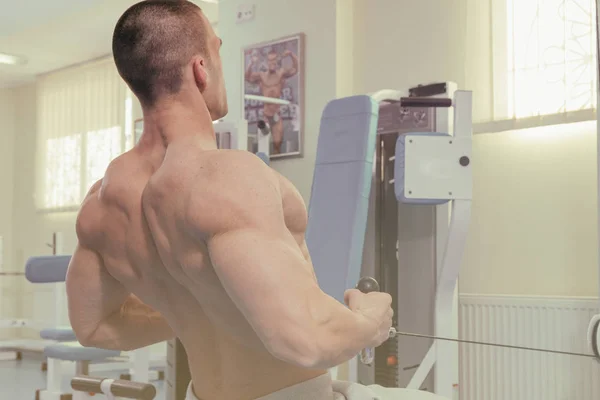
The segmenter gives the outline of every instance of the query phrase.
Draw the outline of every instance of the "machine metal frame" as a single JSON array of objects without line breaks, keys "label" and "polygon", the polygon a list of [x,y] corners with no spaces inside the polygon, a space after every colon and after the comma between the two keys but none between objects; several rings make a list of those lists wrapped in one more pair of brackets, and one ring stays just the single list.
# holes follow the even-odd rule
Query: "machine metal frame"
[{"label": "machine metal frame", "polygon": [[[380,282],[381,290],[393,294],[394,324],[403,330],[440,336],[457,337],[458,329],[456,285],[470,214],[470,189],[466,199],[459,199],[448,193],[435,197],[454,201],[452,212],[453,234],[449,237],[450,208],[448,203],[437,205],[411,205],[399,203],[394,192],[395,183],[394,170],[396,155],[396,141],[400,135],[416,132],[445,132],[458,140],[462,137],[470,142],[472,133],[471,108],[471,92],[458,92],[455,83],[440,83],[411,88],[408,93],[414,104],[409,105],[402,91],[384,90],[371,95],[380,105],[377,151],[364,252],[362,276],[374,276]],[[358,382],[365,384],[380,384],[384,386],[428,390],[450,398],[458,386],[458,347],[456,343],[442,343],[420,338],[395,336],[377,349],[374,365],[358,365]],[[444,97],[452,104],[441,104],[442,100],[430,97]],[[427,98],[432,100],[431,104],[442,108],[427,108]],[[353,379],[354,362],[351,367],[349,379]],[[432,372],[434,362],[438,368]]]}]

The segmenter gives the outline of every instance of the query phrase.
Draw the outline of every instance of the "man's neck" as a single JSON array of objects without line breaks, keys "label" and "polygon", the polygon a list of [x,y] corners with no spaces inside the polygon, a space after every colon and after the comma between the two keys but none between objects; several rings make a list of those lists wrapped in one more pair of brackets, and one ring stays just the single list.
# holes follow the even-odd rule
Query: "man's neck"
[{"label": "man's neck", "polygon": [[181,138],[190,137],[195,137],[208,144],[214,144],[216,149],[216,139],[214,129],[210,115],[208,111],[202,112],[198,111],[199,107],[189,107],[181,103],[174,103],[158,105],[150,109],[143,109],[144,129],[140,143],[152,144],[157,144],[161,143],[166,147],[172,142]]}]

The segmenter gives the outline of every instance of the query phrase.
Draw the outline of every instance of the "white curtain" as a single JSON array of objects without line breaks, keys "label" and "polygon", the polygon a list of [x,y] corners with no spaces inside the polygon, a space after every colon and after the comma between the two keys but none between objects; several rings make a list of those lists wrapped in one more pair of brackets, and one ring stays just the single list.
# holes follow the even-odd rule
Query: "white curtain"
[{"label": "white curtain", "polygon": [[96,61],[51,73],[40,77],[37,83],[37,161],[36,206],[38,210],[51,211],[64,211],[78,208],[90,187],[102,177],[110,161],[125,151],[132,144],[131,109],[131,96],[126,86],[120,77],[111,58]]}]

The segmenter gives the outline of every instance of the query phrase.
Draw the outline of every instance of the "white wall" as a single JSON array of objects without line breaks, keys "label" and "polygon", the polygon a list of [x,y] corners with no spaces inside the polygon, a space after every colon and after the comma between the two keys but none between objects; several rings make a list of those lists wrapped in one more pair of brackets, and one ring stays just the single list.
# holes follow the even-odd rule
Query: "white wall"
[{"label": "white wall", "polygon": [[3,257],[3,264],[0,262],[0,267],[7,271],[14,271],[11,255],[12,241],[12,225],[13,217],[12,212],[14,183],[13,182],[14,154],[15,124],[13,93],[10,89],[0,90],[0,188],[0,237],[3,237],[5,251],[0,256]]},{"label": "white wall", "polygon": [[235,24],[235,16],[239,5],[248,2],[241,0],[225,0],[220,3],[219,20],[219,33],[223,41],[222,55],[230,109],[228,119],[238,119],[243,116],[242,101],[243,70],[241,49],[246,46],[263,42],[298,33],[306,34],[305,87],[304,158],[273,161],[271,165],[289,179],[297,186],[305,201],[309,201],[316,154],[316,146],[321,114],[326,104],[336,96],[336,38],[335,34],[336,2],[315,0],[294,1],[266,0],[255,0],[251,3],[256,5],[255,20],[242,24]]},{"label": "white wall", "polygon": [[477,135],[474,142],[474,160],[477,164],[474,174],[473,218],[461,280],[461,292],[466,293],[564,296],[598,296],[598,266],[596,142],[596,121],[581,123],[493,134]]},{"label": "white wall", "polygon": [[[11,89],[0,90],[0,218],[0,237],[2,237],[4,250],[0,256],[0,271],[11,272],[20,270],[13,262],[12,254],[13,240],[12,232],[13,220],[13,186],[14,152],[15,122],[13,94]],[[18,310],[18,289],[20,277],[0,277],[0,319],[4,318],[15,317]],[[7,330],[0,330],[0,340],[15,334]]]},{"label": "white wall", "polygon": [[64,236],[64,252],[71,254],[76,244],[75,228],[76,212],[54,213],[44,213],[36,210],[34,199],[35,188],[36,142],[36,93],[35,84],[15,88],[16,124],[15,147],[15,161],[18,165],[15,175],[14,202],[14,213],[15,223],[13,228],[14,240],[14,257],[16,263],[23,266],[28,257],[34,255],[51,254],[52,250],[46,245],[52,241],[52,232],[62,232]]},{"label": "white wall", "polygon": [[406,89],[415,85],[435,82],[454,81],[463,89],[474,90],[474,121],[487,120],[491,115],[491,47],[490,0],[423,0],[410,2],[393,0],[349,0],[346,5],[352,3],[354,9],[353,64],[348,67],[355,69],[354,94],[367,93],[386,88]]},{"label": "white wall", "polygon": [[[14,152],[15,158],[14,196],[13,213],[14,217],[13,232],[14,241],[12,248],[14,262],[22,270],[27,259],[32,256],[39,255],[51,255],[52,251],[47,244],[52,242],[52,232],[62,232],[64,241],[64,253],[72,254],[76,244],[75,225],[76,212],[49,214],[41,213],[36,210],[34,201],[36,145],[35,138],[37,126],[36,121],[36,92],[34,83],[13,89],[14,93],[16,123],[15,128]],[[25,283],[21,292],[21,299],[20,316],[24,318],[32,318],[36,320],[52,321],[54,313],[54,303],[45,286],[36,285]],[[24,329],[22,333],[25,337],[38,337],[36,333],[28,329]]]},{"label": "white wall", "polygon": [[384,88],[408,88],[417,84],[453,80],[462,85],[464,81],[463,57],[464,49],[464,30],[461,23],[464,19],[461,7],[457,6],[459,2],[450,2],[443,0],[423,0],[416,2],[408,2],[389,0],[361,0],[361,11],[355,15],[358,25],[362,24],[363,35],[355,38],[355,46],[360,49],[361,58],[365,63],[365,68],[356,76],[356,87],[357,93],[369,92]]}]

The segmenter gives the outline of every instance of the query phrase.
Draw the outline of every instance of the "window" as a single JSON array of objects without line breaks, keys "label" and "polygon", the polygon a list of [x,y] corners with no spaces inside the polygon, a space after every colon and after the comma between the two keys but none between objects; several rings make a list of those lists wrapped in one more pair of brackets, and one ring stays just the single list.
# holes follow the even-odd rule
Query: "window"
[{"label": "window", "polygon": [[84,183],[86,190],[98,180],[102,178],[109,164],[112,160],[123,152],[123,137],[121,127],[113,127],[107,129],[93,132],[89,132],[85,135],[87,140],[85,148],[86,156],[86,179]]},{"label": "window", "polygon": [[494,30],[494,49],[507,51],[494,51],[495,64],[494,89],[496,100],[503,99],[496,109],[495,119],[517,119],[552,115],[558,114],[587,112],[587,119],[592,118],[597,104],[596,35],[595,0],[506,0],[493,3],[496,20]]},{"label": "window", "polygon": [[37,134],[38,156],[36,203],[38,209],[46,211],[60,211],[77,209],[91,186],[102,177],[109,163],[132,145],[131,123],[132,119],[131,96],[110,59],[105,59],[100,61],[46,75],[39,79],[37,96],[38,114],[38,130]]},{"label": "window", "polygon": [[46,151],[45,167],[44,208],[58,207],[77,204],[81,199],[81,181],[79,173],[73,173],[81,170],[81,135],[73,135],[64,137],[50,138],[45,142],[47,146]]},{"label": "window", "polygon": [[[596,0],[487,0],[491,37],[491,55],[492,78],[490,87],[486,81],[480,81],[473,85],[482,100],[491,99],[491,108],[481,114],[481,125],[475,131],[485,132],[509,130],[590,120],[595,119],[597,103],[596,40]],[[485,6],[472,14],[472,20],[486,21]],[[485,22],[470,22],[474,26],[483,27],[481,45],[475,52],[485,47]],[[479,71],[485,71],[486,63],[471,61]],[[477,37],[468,40],[477,42]],[[473,28],[471,32],[480,32]]]}]

